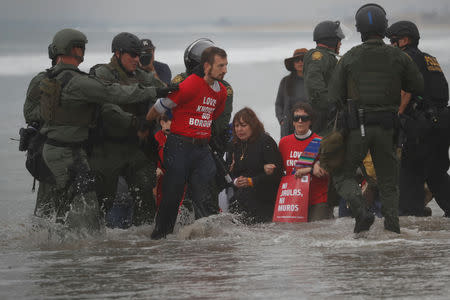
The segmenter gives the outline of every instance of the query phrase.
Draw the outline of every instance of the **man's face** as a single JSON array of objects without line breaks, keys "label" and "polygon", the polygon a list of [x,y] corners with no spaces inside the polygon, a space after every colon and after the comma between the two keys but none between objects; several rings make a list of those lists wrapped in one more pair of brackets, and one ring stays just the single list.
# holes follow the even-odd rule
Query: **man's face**
[{"label": "man's face", "polygon": [[121,54],[120,58],[122,66],[124,67],[127,72],[131,73],[135,71],[136,70],[139,63],[139,55],[135,53],[129,53],[125,52]]},{"label": "man's face", "polygon": [[335,54],[339,54],[341,45],[342,45],[341,41],[340,40],[337,44],[335,52],[337,53]]},{"label": "man's face", "polygon": [[396,46],[394,47],[402,48],[408,45],[409,41],[409,38],[407,37],[400,37],[394,36],[390,38],[391,45]]},{"label": "man's face", "polygon": [[162,132],[166,135],[170,134],[170,132],[171,120],[166,121],[162,120],[161,119],[160,123],[162,130]]},{"label": "man's face", "polygon": [[227,58],[224,58],[218,55],[215,55],[214,60],[212,67],[209,63],[205,63],[205,74],[207,74],[211,79],[216,80],[223,80],[224,77],[227,72],[227,65],[228,63]]}]

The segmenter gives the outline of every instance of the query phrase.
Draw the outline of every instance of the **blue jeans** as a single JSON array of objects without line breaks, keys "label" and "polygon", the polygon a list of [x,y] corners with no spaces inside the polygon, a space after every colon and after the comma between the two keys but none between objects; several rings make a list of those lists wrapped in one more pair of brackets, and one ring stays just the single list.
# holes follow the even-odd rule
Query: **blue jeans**
[{"label": "blue jeans", "polygon": [[155,229],[154,233],[163,236],[173,231],[178,212],[179,205],[181,201],[186,183],[189,183],[193,203],[201,205],[208,191],[209,182],[214,179],[216,171],[216,166],[207,144],[203,145],[195,145],[180,138],[180,136],[170,134],[165,145],[164,152],[164,167],[166,171],[163,181],[162,188],[162,200],[157,215]]}]

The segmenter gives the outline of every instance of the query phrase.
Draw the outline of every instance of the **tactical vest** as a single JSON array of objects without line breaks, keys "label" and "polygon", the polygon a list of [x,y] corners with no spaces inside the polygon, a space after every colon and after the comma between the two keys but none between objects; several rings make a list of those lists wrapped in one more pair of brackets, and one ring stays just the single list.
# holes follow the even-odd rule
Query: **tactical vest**
[{"label": "tactical vest", "polygon": [[[54,72],[48,68],[46,76],[40,83],[41,98],[40,99],[40,109],[41,115],[45,122],[50,125],[65,126],[72,126],[87,127],[91,128],[95,127],[96,104],[87,104],[87,106],[76,106],[70,107],[62,106],[61,101],[61,95],[64,88],[75,75],[71,72],[64,72],[65,70]],[[62,73],[62,76],[57,76]]]},{"label": "tactical vest", "polygon": [[400,103],[394,103],[392,99],[401,99],[395,96],[400,90],[401,84],[399,76],[396,76],[394,66],[394,58],[388,47],[374,47],[370,45],[363,44],[358,51],[354,53],[354,60],[349,67],[349,71],[350,75],[347,84],[348,97],[359,101],[360,107],[368,109],[376,107],[397,105]]}]

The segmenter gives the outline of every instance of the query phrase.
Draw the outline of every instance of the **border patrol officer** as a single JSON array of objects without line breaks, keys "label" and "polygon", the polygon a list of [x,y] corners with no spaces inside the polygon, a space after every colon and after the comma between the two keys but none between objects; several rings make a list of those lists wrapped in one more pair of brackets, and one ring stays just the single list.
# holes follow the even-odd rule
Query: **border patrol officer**
[{"label": "border patrol officer", "polygon": [[395,153],[394,133],[395,122],[400,102],[400,90],[416,93],[421,93],[423,89],[423,78],[413,61],[403,52],[399,49],[385,45],[383,39],[387,26],[386,12],[382,7],[376,4],[365,4],[355,14],[357,32],[361,33],[363,43],[353,48],[342,57],[337,66],[329,87],[329,96],[331,101],[336,103],[340,109],[347,108],[348,131],[346,141],[346,151],[343,164],[333,172],[333,181],[340,196],[348,201],[356,220],[354,229],[355,233],[369,230],[374,221],[374,215],[368,212],[361,190],[355,178],[356,168],[361,165],[364,158],[370,149],[378,181],[385,229],[395,232],[400,233],[398,214],[398,165]]},{"label": "border patrol officer", "polygon": [[426,182],[437,202],[447,217],[450,217],[450,177],[447,172],[450,165],[448,152],[449,148],[449,132],[449,111],[447,107],[449,96],[448,83],[436,58],[427,53],[422,52],[418,47],[420,36],[418,28],[412,21],[400,21],[391,25],[387,31],[387,35],[393,45],[400,48],[411,57],[418,67],[424,78],[424,92],[420,94],[403,93],[402,97],[407,97],[408,106],[402,108],[403,115],[402,122],[406,140],[403,144],[400,171],[400,199],[399,204],[400,214],[405,215],[426,216],[424,200],[425,196],[423,185]]},{"label": "border patrol officer", "polygon": [[[115,198],[119,176],[123,176],[128,186],[128,190],[134,202],[132,224],[136,226],[152,222],[154,217],[156,208],[152,190],[155,183],[156,160],[154,156],[145,154],[137,133],[150,130],[153,126],[144,120],[149,106],[154,104],[155,99],[150,99],[144,103],[123,104],[119,105],[108,103],[102,105],[100,114],[101,122],[101,136],[95,143],[90,163],[97,176],[97,191],[102,208],[105,214],[111,210]],[[133,34],[126,32],[118,33],[113,39],[112,44],[113,55],[109,64],[97,65],[91,69],[91,74],[105,81],[118,83],[122,85],[129,85],[138,83],[145,86],[154,87],[162,87],[166,86],[151,73],[138,68],[139,59],[142,49],[140,39]]]},{"label": "border patrol officer", "polygon": [[303,70],[306,95],[314,110],[316,115],[316,120],[311,130],[321,136],[325,136],[328,132],[327,125],[327,121],[329,113],[329,109],[327,95],[329,82],[337,62],[336,56],[339,52],[341,41],[345,36],[342,31],[339,21],[323,21],[316,26],[313,33],[313,39],[317,44],[316,48],[309,50],[305,55],[303,62]]},{"label": "border patrol officer", "polygon": [[127,86],[103,82],[82,72],[78,68],[79,64],[83,61],[87,39],[82,32],[72,29],[62,29],[55,34],[52,44],[52,50],[57,58],[57,64],[47,71],[47,77],[41,81],[40,86],[42,92],[41,101],[41,115],[45,122],[40,132],[48,137],[43,148],[43,159],[53,175],[57,188],[63,196],[57,205],[57,222],[66,224],[70,229],[94,231],[100,229],[99,209],[94,185],[95,180],[87,160],[86,147],[89,131],[95,124],[98,105],[108,102],[119,104],[142,102],[155,97],[157,93],[157,89],[153,87],[143,87],[136,84]]}]

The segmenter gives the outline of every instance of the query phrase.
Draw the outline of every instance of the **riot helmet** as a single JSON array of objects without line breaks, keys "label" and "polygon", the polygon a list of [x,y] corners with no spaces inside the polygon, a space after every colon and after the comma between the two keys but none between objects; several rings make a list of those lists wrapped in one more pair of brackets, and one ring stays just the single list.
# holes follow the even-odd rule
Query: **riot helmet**
[{"label": "riot helmet", "polygon": [[387,22],[386,13],[383,7],[377,4],[371,3],[366,4],[359,8],[355,15],[356,27],[358,32],[360,32],[364,42],[370,35],[378,35],[384,38],[387,26]]},{"label": "riot helmet", "polygon": [[113,53],[117,51],[121,53],[126,52],[124,53],[128,53],[140,55],[142,49],[141,44],[141,40],[135,35],[127,32],[123,32],[118,34],[113,38],[112,45],[112,51]]},{"label": "riot helmet", "polygon": [[419,31],[417,27],[413,22],[409,21],[400,21],[393,24],[389,27],[387,28],[386,32],[386,36],[391,39],[393,38],[397,38],[408,37],[411,39],[413,44],[417,45],[420,38],[420,36]]},{"label": "riot helmet", "polygon": [[316,26],[313,33],[313,40],[316,42],[321,42],[324,40],[332,39],[336,39],[341,40],[345,38],[345,36],[340,26],[340,21],[323,21]]},{"label": "riot helmet", "polygon": [[188,72],[193,70],[198,64],[200,64],[202,52],[207,48],[214,46],[214,42],[207,38],[200,38],[195,41],[188,46],[185,51],[184,56],[184,61],[186,68]]},{"label": "riot helmet", "polygon": [[79,47],[84,49],[88,41],[85,35],[81,32],[77,30],[73,29],[62,29],[55,34],[53,41],[49,46],[49,58],[55,57],[61,55],[73,56],[83,61],[83,57],[80,57],[72,55],[72,47]]}]

